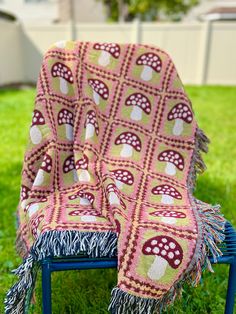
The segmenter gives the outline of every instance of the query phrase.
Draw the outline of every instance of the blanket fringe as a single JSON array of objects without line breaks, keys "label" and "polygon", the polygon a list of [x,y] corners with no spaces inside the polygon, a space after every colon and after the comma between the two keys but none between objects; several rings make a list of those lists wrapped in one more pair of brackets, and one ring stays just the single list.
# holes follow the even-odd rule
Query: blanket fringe
[{"label": "blanket fringe", "polygon": [[117,238],[116,233],[110,231],[106,232],[80,232],[71,230],[61,231],[54,230],[43,233],[36,241],[33,245],[28,256],[24,259],[22,264],[16,269],[11,272],[19,277],[19,279],[7,293],[5,301],[5,314],[20,314],[27,313],[34,288],[35,284],[37,271],[40,261],[47,257],[54,257],[84,254],[90,257],[112,257],[117,255]]}]

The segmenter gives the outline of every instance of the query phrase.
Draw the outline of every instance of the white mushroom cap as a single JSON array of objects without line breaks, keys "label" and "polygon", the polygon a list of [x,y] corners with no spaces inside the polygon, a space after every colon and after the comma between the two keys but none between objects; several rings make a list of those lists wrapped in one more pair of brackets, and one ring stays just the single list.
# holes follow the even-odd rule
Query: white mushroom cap
[{"label": "white mushroom cap", "polygon": [[52,66],[51,73],[53,77],[60,77],[66,80],[67,82],[71,83],[75,82],[74,81],[71,69],[63,63],[57,62]]},{"label": "white mushroom cap", "polygon": [[70,155],[69,158],[68,156],[64,162],[63,167],[63,172],[66,173],[67,173],[73,170],[74,169],[75,169],[74,155]]},{"label": "white mushroom cap", "polygon": [[133,174],[129,171],[125,169],[117,169],[110,172],[114,175],[114,176],[116,180],[121,181],[121,182],[126,184],[128,185],[132,185],[134,183],[134,179]]},{"label": "white mushroom cap", "polygon": [[65,109],[60,110],[58,114],[58,123],[59,125],[68,124],[73,126],[74,124],[74,116],[72,112],[64,108]]},{"label": "white mushroom cap", "polygon": [[161,71],[162,66],[162,62],[160,58],[157,54],[150,52],[146,53],[145,53],[140,56],[139,57],[136,62],[137,65],[143,65],[151,67],[154,71],[159,72]]},{"label": "white mushroom cap", "polygon": [[118,145],[123,144],[127,144],[133,147],[136,151],[140,152],[141,150],[141,141],[139,137],[135,134],[132,132],[122,132],[115,140],[115,144]]},{"label": "white mushroom cap", "polygon": [[144,243],[142,251],[144,255],[152,255],[159,256],[163,258],[168,262],[171,267],[175,269],[178,268],[182,261],[183,257],[183,252],[182,248],[178,242],[174,239],[171,237],[165,235],[162,235],[151,238]]},{"label": "white mushroom cap", "polygon": [[99,131],[99,127],[96,119],[96,114],[94,110],[90,110],[87,112],[86,119],[84,125],[85,128],[87,124],[92,124],[94,126],[96,134],[98,135]]},{"label": "white mushroom cap", "polygon": [[191,123],[193,119],[193,115],[191,110],[190,110],[189,106],[183,103],[178,103],[172,108],[168,114],[167,119],[170,121],[176,119],[181,119],[185,122],[187,123]]},{"label": "white mushroom cap", "polygon": [[41,125],[45,124],[45,120],[42,114],[39,110],[34,110],[33,115],[32,121],[32,125],[31,126],[37,125]]},{"label": "white mushroom cap", "polygon": [[160,211],[155,211],[151,213],[150,214],[150,215],[158,217],[167,217],[182,218],[186,218],[186,214],[182,212],[178,211],[162,210]]},{"label": "white mushroom cap", "polygon": [[83,157],[76,162],[76,170],[81,169],[87,169],[88,167],[88,158],[84,153]]},{"label": "white mushroom cap", "polygon": [[174,198],[178,199],[182,199],[182,195],[173,187],[167,184],[165,184],[157,186],[152,189],[152,193],[156,195],[168,195]]},{"label": "white mushroom cap", "polygon": [[52,168],[52,159],[50,155],[46,154],[45,154],[41,167],[41,169],[48,173],[50,173]]},{"label": "white mushroom cap", "polygon": [[184,168],[184,159],[182,155],[176,151],[174,150],[166,150],[162,152],[158,155],[158,160],[164,162],[168,162],[174,164],[178,169],[182,171]]},{"label": "white mushroom cap", "polygon": [[125,104],[125,105],[129,106],[133,106],[131,105],[137,106],[143,110],[146,114],[150,114],[151,108],[151,104],[148,98],[141,93],[133,93],[126,99]]},{"label": "white mushroom cap", "polygon": [[109,90],[106,84],[100,80],[98,79],[89,79],[88,82],[89,84],[96,93],[100,95],[99,96],[105,100],[107,100],[109,96]]},{"label": "white mushroom cap", "polygon": [[118,58],[120,54],[120,46],[118,44],[112,43],[95,43],[93,47],[96,50],[100,50],[105,51],[111,54],[114,58]]}]

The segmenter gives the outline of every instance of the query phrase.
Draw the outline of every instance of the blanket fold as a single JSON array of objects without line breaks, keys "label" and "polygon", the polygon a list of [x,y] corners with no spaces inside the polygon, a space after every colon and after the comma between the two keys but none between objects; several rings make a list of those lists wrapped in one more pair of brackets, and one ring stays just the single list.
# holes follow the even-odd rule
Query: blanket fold
[{"label": "blanket fold", "polygon": [[196,199],[193,195],[197,174],[203,172],[205,168],[201,153],[207,152],[209,140],[197,124],[192,106],[174,65],[168,54],[157,47],[137,44],[97,43],[74,41],[61,41],[51,46],[44,56],[37,84],[37,91],[27,147],[24,159],[20,200],[17,212],[18,226],[16,247],[23,260],[22,264],[13,272],[20,278],[8,292],[5,301],[5,313],[28,313],[40,261],[47,257],[72,256],[84,254],[90,257],[118,257],[117,286],[112,289],[109,311],[114,314],[146,314],[159,313],[180,296],[185,282],[195,286],[199,283],[203,271],[206,267],[213,272],[208,255],[212,255],[215,261],[222,254],[218,246],[224,239],[225,219],[218,205],[214,206]]}]

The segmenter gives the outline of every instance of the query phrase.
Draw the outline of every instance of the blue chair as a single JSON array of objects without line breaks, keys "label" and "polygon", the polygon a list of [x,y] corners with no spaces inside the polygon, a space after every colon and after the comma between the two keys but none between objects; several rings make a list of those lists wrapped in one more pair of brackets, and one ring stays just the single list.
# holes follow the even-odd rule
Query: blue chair
[{"label": "blue chair", "polygon": [[[55,271],[76,270],[94,269],[105,268],[117,268],[117,258],[89,258],[84,255],[80,255],[76,257],[72,256],[52,258],[47,258],[41,261],[42,273],[42,282],[43,314],[52,314],[51,293],[51,273]],[[219,247],[223,254],[222,256],[218,258],[217,263],[222,264],[229,264],[229,274],[225,310],[224,314],[233,314],[234,306],[234,301],[236,290],[236,231],[231,224],[227,221],[225,231],[225,241],[219,245]],[[214,263],[212,256],[209,256],[210,261]]]}]

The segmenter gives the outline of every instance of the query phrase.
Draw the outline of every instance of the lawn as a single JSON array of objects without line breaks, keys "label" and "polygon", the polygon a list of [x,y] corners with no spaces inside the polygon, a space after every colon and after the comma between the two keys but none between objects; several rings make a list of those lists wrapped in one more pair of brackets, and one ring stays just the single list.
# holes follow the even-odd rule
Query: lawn
[{"label": "lawn", "polygon": [[[221,204],[223,215],[236,226],[236,202],[235,198],[236,192],[236,124],[235,120],[236,114],[236,87],[213,87],[187,87],[188,94],[193,104],[194,110],[200,125],[211,139],[210,151],[204,158],[208,168],[204,175],[199,177],[195,194],[199,199],[213,204],[217,203]],[[12,285],[16,278],[10,274],[10,270],[17,267],[21,261],[15,252],[14,246],[15,234],[15,211],[19,196],[20,186],[20,176],[24,151],[27,139],[35,93],[34,90],[6,90],[0,92],[0,130],[1,134],[0,157],[0,195],[1,199],[0,208],[1,217],[0,226],[0,313],[3,313],[3,300],[7,289]],[[116,270],[93,270],[85,271],[62,272],[53,274],[53,314],[94,314],[107,313],[111,289],[116,284]],[[172,314],[185,313],[211,313],[218,314],[223,313],[226,293],[228,268],[226,265],[214,265],[215,274],[205,271],[201,283],[195,288],[185,286],[182,299],[176,301],[173,307],[166,312]],[[36,289],[36,303],[33,307],[32,313],[37,314],[41,313],[41,279],[39,273]]]}]

